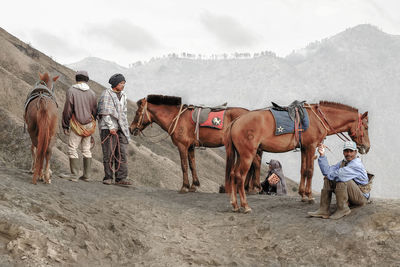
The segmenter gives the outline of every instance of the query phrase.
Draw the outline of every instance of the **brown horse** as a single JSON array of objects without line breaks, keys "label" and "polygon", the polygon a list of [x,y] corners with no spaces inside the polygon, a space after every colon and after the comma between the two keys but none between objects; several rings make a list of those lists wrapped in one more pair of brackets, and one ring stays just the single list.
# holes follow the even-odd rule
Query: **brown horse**
[{"label": "brown horse", "polygon": [[35,98],[29,102],[26,108],[24,117],[32,143],[31,147],[32,159],[32,166],[33,176],[32,183],[36,185],[38,177],[42,177],[42,170],[45,157],[46,161],[44,174],[45,182],[47,183],[51,183],[50,176],[50,166],[49,162],[51,155],[53,146],[55,142],[55,137],[57,129],[57,123],[58,117],[57,110],[57,106],[52,93],[53,83],[60,77],[58,76],[51,78],[49,77],[48,73],[41,74],[39,73],[40,80],[32,91],[40,92],[34,96]]},{"label": "brown horse", "polygon": [[[275,120],[270,110],[257,110],[248,112],[240,117],[232,123],[225,133],[227,158],[226,167],[226,188],[231,196],[231,203],[233,207],[233,211],[238,211],[237,196],[234,192],[236,192],[236,186],[239,193],[241,204],[245,212],[251,211],[248,205],[245,194],[243,183],[251,163],[258,148],[260,148],[264,151],[277,153],[282,152],[286,152],[295,149],[298,145],[298,141],[294,134],[275,135]],[[342,104],[323,101],[318,104],[306,105],[306,109],[309,117],[310,125],[308,129],[301,134],[301,179],[299,189],[299,193],[302,197],[302,201],[308,201],[313,202],[311,186],[314,168],[314,157],[316,148],[319,143],[323,142],[324,138],[329,135],[347,132],[352,140],[356,142],[359,152],[363,154],[368,152],[370,147],[368,132],[368,111],[361,115],[357,109]]]},{"label": "brown horse", "polygon": [[[200,186],[196,170],[194,148],[200,144],[205,147],[219,147],[224,145],[224,134],[225,130],[230,123],[241,115],[249,111],[243,108],[227,108],[224,117],[224,125],[222,130],[205,127],[201,127],[199,131],[199,143],[196,139],[195,130],[195,126],[192,121],[190,109],[186,105],[182,105],[180,97],[156,95],[150,95],[146,98],[140,99],[137,103],[138,108],[133,121],[130,126],[130,132],[136,136],[153,122],[157,124],[171,136],[172,141],[178,148],[181,160],[181,166],[183,174],[183,184],[180,190],[181,193],[191,192],[195,192],[198,186]],[[258,153],[253,163],[254,173],[254,178],[249,183],[250,190],[255,190],[256,187],[260,188],[260,183],[259,179],[260,175],[261,156]],[[190,186],[188,178],[188,160],[192,176],[192,185]]]}]

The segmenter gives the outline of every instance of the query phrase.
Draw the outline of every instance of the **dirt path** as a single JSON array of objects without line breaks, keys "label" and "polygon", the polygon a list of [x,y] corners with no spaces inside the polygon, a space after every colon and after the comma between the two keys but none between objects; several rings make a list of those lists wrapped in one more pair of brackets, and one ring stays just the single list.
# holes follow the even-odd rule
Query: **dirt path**
[{"label": "dirt path", "polygon": [[297,197],[275,197],[263,195],[249,196],[249,203],[253,210],[252,214],[232,213],[228,198],[225,194],[211,193],[197,193],[179,194],[174,191],[147,187],[131,188],[104,185],[99,181],[87,183],[81,182],[77,183],[55,178],[51,185],[40,184],[36,186],[30,184],[31,176],[18,169],[7,169],[0,167],[0,265],[28,264],[34,266],[49,265],[148,266],[243,266],[318,265],[322,266],[357,265],[400,265],[400,201],[377,200],[363,208],[354,209],[350,215],[339,221],[308,218],[305,213],[317,209],[318,204],[310,205],[299,202]]}]

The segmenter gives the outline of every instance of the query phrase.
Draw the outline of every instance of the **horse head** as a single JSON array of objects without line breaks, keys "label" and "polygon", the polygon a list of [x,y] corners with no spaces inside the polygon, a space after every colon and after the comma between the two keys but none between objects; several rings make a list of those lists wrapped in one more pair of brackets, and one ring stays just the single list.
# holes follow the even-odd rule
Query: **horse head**
[{"label": "horse head", "polygon": [[363,114],[358,113],[358,118],[357,122],[353,125],[348,133],[351,138],[357,145],[358,150],[360,154],[367,154],[370,148],[370,144],[368,132],[368,112],[366,112]]},{"label": "horse head", "polygon": [[51,79],[49,75],[47,72],[43,74],[39,73],[40,82],[42,83],[51,90],[53,90],[53,83],[54,83],[58,80],[59,76],[56,76],[52,78]]},{"label": "horse head", "polygon": [[142,98],[144,99],[140,99],[137,103],[138,108],[135,114],[134,120],[132,122],[129,128],[131,135],[132,133],[135,137],[149,125],[152,123],[150,116],[147,109],[147,102],[146,98]]}]

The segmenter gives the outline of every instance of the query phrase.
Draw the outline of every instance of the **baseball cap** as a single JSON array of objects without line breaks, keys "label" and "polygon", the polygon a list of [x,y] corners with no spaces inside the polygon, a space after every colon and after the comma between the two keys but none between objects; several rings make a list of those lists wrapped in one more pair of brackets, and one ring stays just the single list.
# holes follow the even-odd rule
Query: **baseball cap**
[{"label": "baseball cap", "polygon": [[353,150],[357,150],[357,146],[355,142],[351,141],[347,141],[344,143],[343,150],[349,149],[355,151]]}]

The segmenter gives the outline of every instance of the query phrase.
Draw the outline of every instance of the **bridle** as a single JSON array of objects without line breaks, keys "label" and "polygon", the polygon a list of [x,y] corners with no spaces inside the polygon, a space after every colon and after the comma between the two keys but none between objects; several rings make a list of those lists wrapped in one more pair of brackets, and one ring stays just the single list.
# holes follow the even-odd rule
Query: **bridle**
[{"label": "bridle", "polygon": [[[360,137],[361,138],[361,142],[358,143],[362,143],[364,135],[364,131],[362,130],[362,126],[366,127],[365,126],[362,120],[362,116],[359,112],[358,115],[358,120],[357,127],[355,131],[356,132],[350,133],[350,136],[355,138],[358,142]],[[357,133],[360,132],[360,134]]]},{"label": "bridle", "polygon": [[[142,99],[146,102],[145,103],[140,115],[139,116],[139,120],[135,128],[135,130],[138,130],[144,137],[143,129],[141,130],[140,128],[141,126],[142,128],[145,117],[146,116],[150,124],[150,126],[153,122],[151,119],[151,118],[148,111],[147,106],[148,103],[146,99]],[[174,132],[176,128],[177,124],[181,114],[182,114],[188,109],[186,108],[183,109],[183,104],[181,104],[179,109],[178,113],[171,122],[171,125],[170,123],[167,133],[169,134],[165,137],[171,136]],[[155,137],[159,137],[157,136],[152,136]],[[171,129],[172,126],[172,131]]]},{"label": "bridle", "polygon": [[138,129],[142,126],[143,126],[144,117],[147,116],[147,118],[149,121],[151,125],[154,122],[150,120],[152,119],[151,118],[148,112],[147,107],[147,103],[148,103],[144,98],[145,103],[144,108],[143,108],[139,117],[139,120],[136,127],[135,128],[139,130],[139,132],[143,134],[142,131],[143,130]]}]

